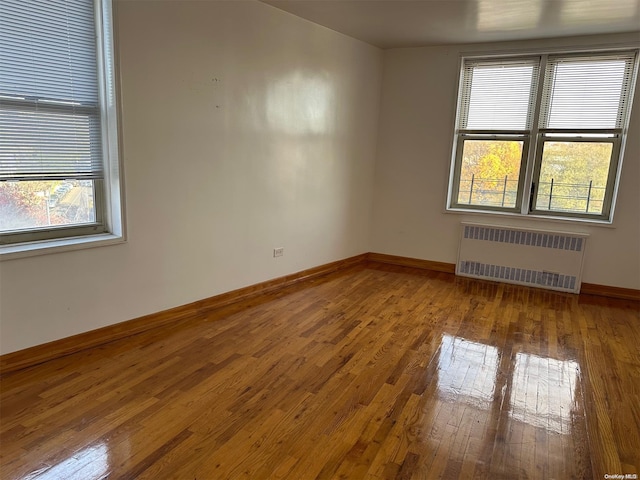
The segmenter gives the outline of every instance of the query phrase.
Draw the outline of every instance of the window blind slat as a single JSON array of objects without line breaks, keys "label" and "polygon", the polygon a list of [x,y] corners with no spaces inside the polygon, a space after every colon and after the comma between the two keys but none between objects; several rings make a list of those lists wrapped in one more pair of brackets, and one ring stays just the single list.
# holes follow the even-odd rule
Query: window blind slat
[{"label": "window blind slat", "polygon": [[0,180],[14,180],[58,178],[99,178],[103,176],[97,59],[94,0],[1,0],[0,5]]},{"label": "window blind slat", "polygon": [[86,113],[41,111],[36,106],[16,108],[0,108],[0,180],[20,180],[50,177],[71,178],[83,177],[102,178],[102,165],[100,151],[100,117],[98,108],[91,114]]}]

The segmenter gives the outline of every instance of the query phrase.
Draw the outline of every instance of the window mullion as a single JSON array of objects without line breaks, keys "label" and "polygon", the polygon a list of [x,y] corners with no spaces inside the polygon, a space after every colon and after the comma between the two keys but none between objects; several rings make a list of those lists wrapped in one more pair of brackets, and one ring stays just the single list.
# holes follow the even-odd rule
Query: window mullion
[{"label": "window mullion", "polygon": [[521,213],[525,215],[529,213],[531,209],[531,201],[535,193],[534,191],[532,196],[533,183],[537,181],[536,170],[539,175],[536,161],[537,157],[539,129],[539,124],[541,112],[544,86],[546,78],[545,77],[547,66],[548,55],[541,55],[538,73],[538,80],[535,84],[535,91],[532,91],[532,95],[535,95],[534,109],[531,121],[531,140],[529,143],[529,149],[526,157],[524,181],[521,187],[522,191]]}]

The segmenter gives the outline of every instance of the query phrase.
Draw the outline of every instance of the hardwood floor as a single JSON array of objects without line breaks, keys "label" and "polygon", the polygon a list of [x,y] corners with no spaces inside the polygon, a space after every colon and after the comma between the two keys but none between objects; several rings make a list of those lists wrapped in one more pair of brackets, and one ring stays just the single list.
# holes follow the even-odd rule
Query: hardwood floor
[{"label": "hardwood floor", "polygon": [[0,381],[0,478],[5,479],[265,479],[269,478],[418,479],[604,478],[604,474],[640,474],[640,324],[638,302],[566,294],[457,278],[452,275],[390,266],[373,265],[353,268],[170,325],[52,361],[7,376]]}]

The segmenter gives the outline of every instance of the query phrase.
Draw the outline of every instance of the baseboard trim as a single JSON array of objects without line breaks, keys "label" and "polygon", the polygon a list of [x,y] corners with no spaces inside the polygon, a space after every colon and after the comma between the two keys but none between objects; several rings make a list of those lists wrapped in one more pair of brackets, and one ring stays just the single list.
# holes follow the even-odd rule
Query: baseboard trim
[{"label": "baseboard trim", "polygon": [[[381,264],[420,269],[455,274],[455,264],[370,252],[315,267],[284,276],[224,293],[191,303],[141,317],[10,353],[0,356],[0,376],[8,374],[58,358],[144,332],[158,327],[199,316],[222,307],[270,293],[332,273],[366,264]],[[619,299],[640,301],[640,290],[586,283],[582,283],[580,294],[595,295]]]},{"label": "baseboard trim", "polygon": [[367,259],[370,262],[400,266],[423,269],[428,270],[447,273],[455,273],[455,264],[451,263],[433,261],[413,258],[400,256],[377,253],[371,253],[368,254]]},{"label": "baseboard trim", "polygon": [[6,354],[0,356],[0,376],[4,375],[78,352],[150,330],[161,326],[196,317],[216,309],[276,291],[300,283],[339,271],[348,269],[365,263],[367,259],[367,253],[329,263],[284,276],[224,293],[156,313],[53,341]]},{"label": "baseboard trim", "polygon": [[[369,253],[367,257],[368,261],[376,263],[388,264],[398,266],[416,268],[449,273],[455,273],[455,264],[451,263],[439,262],[385,254],[375,253]],[[640,290],[589,283],[582,283],[581,287],[580,294],[584,294],[601,296],[618,299],[640,301]]]},{"label": "baseboard trim", "polygon": [[640,290],[627,288],[587,283],[582,283],[580,293],[582,295],[584,294],[601,296],[627,300],[640,301]]}]

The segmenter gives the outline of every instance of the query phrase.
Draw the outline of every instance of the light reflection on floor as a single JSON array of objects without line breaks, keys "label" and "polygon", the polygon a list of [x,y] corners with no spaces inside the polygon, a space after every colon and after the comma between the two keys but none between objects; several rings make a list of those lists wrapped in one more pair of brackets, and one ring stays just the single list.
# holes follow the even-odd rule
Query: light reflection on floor
[{"label": "light reflection on floor", "polygon": [[70,457],[46,470],[41,469],[26,476],[21,480],[96,480],[105,478],[109,472],[109,454],[108,447],[104,444],[98,444],[86,448],[75,453]]},{"label": "light reflection on floor", "polygon": [[441,346],[438,358],[438,375],[437,379],[438,397],[445,402],[454,402],[474,407],[480,410],[489,410],[495,402],[499,402],[500,410],[508,409],[508,420],[525,423],[536,428],[541,428],[551,433],[566,434],[571,433],[571,412],[575,407],[575,390],[580,372],[578,363],[572,360],[560,360],[522,352],[501,354],[497,347],[445,334],[441,340]]},{"label": "light reflection on floor", "polygon": [[441,343],[441,351],[439,357],[439,365],[438,388],[440,397],[462,402],[485,409],[489,408],[493,401],[497,368],[498,368],[498,351],[496,347],[448,335],[443,335]]},{"label": "light reflection on floor", "polygon": [[578,364],[574,361],[568,360],[564,361],[523,353],[517,353],[515,359],[515,367],[513,371],[509,413],[512,418],[529,424],[535,427],[543,428],[556,433],[571,433],[570,429],[571,423],[570,413],[574,405],[574,395],[579,369]]},{"label": "light reflection on floor", "polygon": [[508,477],[519,471],[535,471],[542,458],[545,464],[542,478],[559,478],[566,462],[565,454],[575,451],[575,442],[584,432],[584,423],[580,415],[578,383],[580,375],[578,363],[573,360],[561,360],[528,353],[537,347],[517,343],[502,347],[444,334],[441,339],[434,376],[436,395],[426,400],[421,421],[428,426],[421,440],[427,448],[437,452],[445,445],[453,445],[449,450],[450,461],[458,463],[462,469],[478,470],[473,458],[491,458],[489,468],[503,473]]}]

